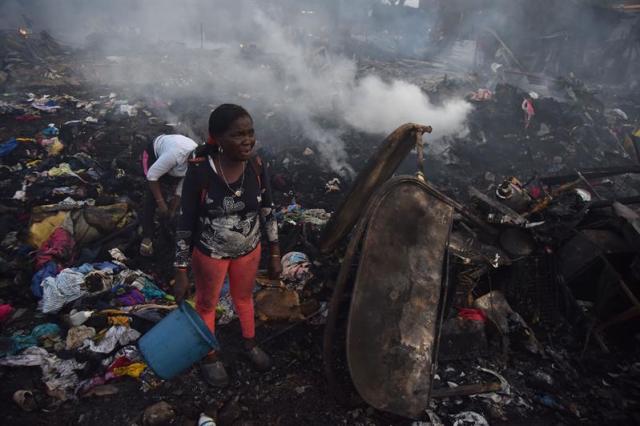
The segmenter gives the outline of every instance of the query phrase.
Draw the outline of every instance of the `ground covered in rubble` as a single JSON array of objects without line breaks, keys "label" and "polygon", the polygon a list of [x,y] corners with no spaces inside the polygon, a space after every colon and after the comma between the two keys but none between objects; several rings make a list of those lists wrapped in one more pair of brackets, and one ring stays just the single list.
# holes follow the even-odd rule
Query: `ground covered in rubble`
[{"label": "ground covered in rubble", "polygon": [[[354,396],[350,404],[338,403],[325,381],[322,356],[323,314],[339,268],[340,255],[320,257],[317,246],[321,228],[343,198],[352,180],[328,168],[317,148],[288,126],[286,119],[263,111],[255,116],[261,155],[271,167],[272,183],[280,209],[282,252],[299,251],[310,256],[312,276],[296,275],[301,302],[262,308],[272,316],[258,326],[258,339],[273,358],[274,367],[266,373],[254,372],[239,351],[239,325],[227,308],[220,308],[227,321],[217,329],[232,382],[223,391],[206,386],[196,366],[171,381],[163,381],[142,366],[134,341],[154,324],[171,304],[172,251],[170,226],[159,224],[155,259],[139,257],[137,219],[145,183],[137,160],[142,149],[156,134],[189,130],[203,136],[208,110],[223,99],[192,95],[188,99],[171,97],[171,91],[151,93],[145,87],[87,86],[78,68],[99,69],[108,59],[61,52],[48,38],[38,48],[48,50],[50,67],[37,67],[16,52],[6,56],[0,101],[0,195],[3,201],[0,211],[0,303],[11,307],[2,318],[0,407],[6,424],[158,424],[149,419],[154,403],[167,402],[167,424],[195,424],[203,412],[222,425],[281,424],[412,424],[409,420],[374,410]],[[640,370],[638,329],[626,326],[610,331],[604,345],[584,340],[590,325],[565,319],[564,297],[541,299],[550,310],[527,313],[510,276],[537,265],[514,261],[507,273],[492,271],[468,292],[477,298],[499,287],[528,324],[522,335],[511,336],[508,342],[476,311],[466,316],[452,308],[448,315],[434,387],[452,389],[466,384],[496,382],[500,390],[477,395],[433,399],[422,421],[457,425],[639,424],[640,418],[638,403]],[[515,176],[524,181],[543,176],[575,173],[575,169],[637,165],[637,154],[625,139],[640,121],[638,94],[588,86],[577,80],[554,81],[543,88],[520,81],[502,82],[487,96],[479,76],[443,76],[442,65],[420,61],[384,62],[362,57],[359,69],[408,79],[436,99],[462,93],[473,104],[468,133],[427,146],[426,175],[435,185],[460,202],[470,200],[469,186],[491,195],[504,177]],[[35,296],[42,280],[56,285],[61,270],[86,264],[94,265],[80,273],[83,285],[67,303],[38,306]],[[357,174],[384,137],[347,129],[344,137],[351,165]],[[635,197],[640,186],[634,174],[591,182],[600,198]],[[71,309],[104,313],[89,321],[86,339],[70,340]],[[535,119],[527,126],[520,103],[532,90],[537,90]],[[557,249],[551,237],[536,236],[536,262]],[[415,172],[415,153],[400,168],[405,173]],[[351,390],[344,361],[339,367],[344,387]],[[109,347],[103,333],[109,329],[120,333]],[[36,363],[19,366],[26,353],[38,358]],[[321,313],[290,329],[290,325],[313,312]],[[577,213],[571,210],[554,218],[559,221]],[[464,296],[463,282],[457,287]]]}]

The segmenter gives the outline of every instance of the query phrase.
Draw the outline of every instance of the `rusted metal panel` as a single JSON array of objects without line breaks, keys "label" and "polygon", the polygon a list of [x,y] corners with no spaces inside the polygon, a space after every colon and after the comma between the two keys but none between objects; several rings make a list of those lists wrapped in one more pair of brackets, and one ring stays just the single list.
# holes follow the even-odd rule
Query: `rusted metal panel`
[{"label": "rusted metal panel", "polygon": [[328,222],[323,232],[319,247],[322,253],[330,253],[351,230],[358,220],[367,204],[373,192],[392,176],[396,169],[416,144],[416,133],[431,132],[431,127],[409,123],[401,126],[388,136],[374,155],[368,160],[367,164],[357,177],[343,202]]},{"label": "rusted metal panel", "polygon": [[438,197],[437,191],[423,182],[413,178],[394,178],[381,189],[382,198],[372,212],[363,242],[361,257],[352,297],[347,332],[347,353],[349,369],[355,386],[362,398],[375,408],[408,417],[418,417],[428,405],[431,389],[434,357],[436,353],[440,316],[443,264],[454,209]]}]

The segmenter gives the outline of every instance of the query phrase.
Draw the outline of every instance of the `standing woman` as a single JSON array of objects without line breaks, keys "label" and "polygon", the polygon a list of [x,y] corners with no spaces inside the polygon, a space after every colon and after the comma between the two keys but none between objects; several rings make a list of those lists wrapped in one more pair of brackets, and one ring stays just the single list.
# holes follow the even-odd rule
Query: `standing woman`
[{"label": "standing woman", "polygon": [[[256,141],[252,118],[243,107],[231,104],[222,104],[212,112],[209,119],[209,139],[207,144],[196,151],[195,158],[191,159],[183,186],[181,209],[177,230],[176,274],[175,295],[177,302],[183,301],[188,288],[187,268],[191,266],[196,284],[196,309],[213,334],[215,330],[215,311],[225,277],[229,275],[231,297],[240,321],[246,354],[258,370],[269,369],[271,362],[269,356],[255,344],[253,292],[257,271],[261,256],[261,229],[265,231],[269,247],[268,271],[272,277],[277,277],[282,271],[276,221],[267,173],[259,158],[251,155]],[[228,382],[228,375],[216,352],[211,352],[202,363],[202,371],[207,382],[214,386],[225,386]]]}]

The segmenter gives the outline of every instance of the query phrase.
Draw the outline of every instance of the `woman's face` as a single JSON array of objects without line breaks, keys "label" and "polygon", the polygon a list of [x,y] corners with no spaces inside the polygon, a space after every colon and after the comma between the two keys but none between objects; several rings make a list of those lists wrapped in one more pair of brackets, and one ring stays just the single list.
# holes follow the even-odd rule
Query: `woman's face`
[{"label": "woman's face", "polygon": [[225,155],[232,160],[237,161],[245,161],[250,158],[253,148],[256,142],[252,119],[246,115],[235,120],[231,125],[227,131],[218,137],[218,141],[222,147]]}]

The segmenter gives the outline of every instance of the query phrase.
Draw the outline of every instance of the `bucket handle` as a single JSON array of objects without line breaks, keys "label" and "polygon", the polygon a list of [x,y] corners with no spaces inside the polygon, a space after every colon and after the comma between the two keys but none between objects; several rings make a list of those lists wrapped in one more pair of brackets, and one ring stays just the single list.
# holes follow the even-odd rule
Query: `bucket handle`
[{"label": "bucket handle", "polygon": [[219,349],[219,345],[217,341],[213,335],[213,340],[205,333],[201,329],[199,325],[198,325],[187,311],[186,302],[184,301],[180,304],[179,309],[184,313],[188,320],[204,340],[208,342],[212,349]]}]

